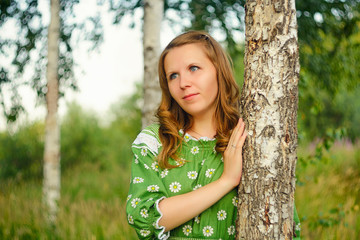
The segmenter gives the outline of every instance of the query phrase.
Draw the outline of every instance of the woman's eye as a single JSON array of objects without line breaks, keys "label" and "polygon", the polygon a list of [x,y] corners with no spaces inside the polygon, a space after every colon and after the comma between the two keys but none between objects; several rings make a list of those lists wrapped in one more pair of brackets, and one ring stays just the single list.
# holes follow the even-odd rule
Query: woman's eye
[{"label": "woman's eye", "polygon": [[169,80],[172,80],[178,77],[178,74],[176,73],[174,73],[169,76]]},{"label": "woman's eye", "polygon": [[190,72],[191,70],[193,72],[198,70],[200,68],[196,66],[191,66],[190,68]]}]

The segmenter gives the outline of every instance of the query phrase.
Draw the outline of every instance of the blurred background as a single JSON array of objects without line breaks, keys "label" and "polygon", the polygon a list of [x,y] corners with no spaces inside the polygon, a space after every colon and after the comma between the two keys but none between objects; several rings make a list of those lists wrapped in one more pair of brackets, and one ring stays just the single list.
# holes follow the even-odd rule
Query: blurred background
[{"label": "blurred background", "polygon": [[[42,188],[43,168],[46,78],[45,74],[47,59],[47,28],[50,17],[49,0],[0,0],[0,7],[0,239],[137,239],[135,233],[127,224],[125,209],[132,157],[130,145],[141,128],[143,61],[142,48],[143,0],[133,0],[61,1],[61,33],[59,70],[60,88],[59,112],[61,131],[61,196],[56,227],[47,226],[42,213]],[[360,239],[360,67],[360,0],[303,0],[296,2],[301,70],[300,75],[298,121],[299,140],[297,170],[296,206],[302,223],[302,239]],[[164,0],[164,17],[161,27],[161,49],[176,35],[187,29],[206,29],[227,49],[233,60],[236,79],[241,87],[243,82],[243,69],[245,16],[244,1],[222,1]]]}]

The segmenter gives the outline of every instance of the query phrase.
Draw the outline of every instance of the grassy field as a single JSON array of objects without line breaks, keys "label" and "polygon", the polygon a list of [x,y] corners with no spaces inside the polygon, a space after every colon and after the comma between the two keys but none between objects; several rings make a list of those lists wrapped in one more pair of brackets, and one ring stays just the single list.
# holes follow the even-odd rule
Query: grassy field
[{"label": "grassy field", "polygon": [[[337,143],[332,148],[330,152],[324,154],[321,160],[305,167],[298,165],[297,173],[299,185],[296,191],[296,204],[299,214],[302,219],[302,233],[303,239],[347,239],[351,240],[360,238],[360,149],[359,144],[352,146],[348,144],[341,144]],[[298,156],[306,156],[313,151],[311,148],[300,148]]]},{"label": "grassy field", "polygon": [[[135,233],[127,224],[124,204],[127,193],[129,180],[129,167],[115,162],[81,164],[67,171],[62,177],[62,187],[59,216],[56,228],[48,228],[42,218],[41,195],[41,182],[33,181],[18,183],[10,181],[0,183],[0,239],[137,239]],[[297,171],[299,185],[296,192],[296,203],[299,214],[302,219],[302,239],[360,239],[360,153],[359,144],[357,147],[337,144],[332,148],[331,152],[325,154],[322,159],[306,166],[299,163]],[[312,148],[299,148],[299,157],[305,157],[312,153]]]}]

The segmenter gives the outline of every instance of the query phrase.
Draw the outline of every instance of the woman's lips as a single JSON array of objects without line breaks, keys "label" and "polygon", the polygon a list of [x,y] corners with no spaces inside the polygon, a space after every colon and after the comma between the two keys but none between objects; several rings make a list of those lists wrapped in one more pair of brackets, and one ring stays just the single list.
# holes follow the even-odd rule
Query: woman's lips
[{"label": "woman's lips", "polygon": [[196,95],[197,97],[198,93],[192,93],[194,94],[189,94],[184,96],[183,99],[186,100],[192,100]]}]

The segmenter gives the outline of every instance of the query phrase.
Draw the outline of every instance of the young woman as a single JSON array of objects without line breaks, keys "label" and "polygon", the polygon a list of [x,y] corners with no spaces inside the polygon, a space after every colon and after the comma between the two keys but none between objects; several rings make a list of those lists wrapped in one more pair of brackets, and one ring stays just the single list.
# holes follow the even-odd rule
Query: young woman
[{"label": "young woman", "polygon": [[126,210],[129,224],[133,226],[141,239],[233,239],[235,235],[235,224],[238,200],[236,188],[240,182],[242,171],[242,148],[247,135],[244,123],[239,116],[239,91],[233,76],[231,64],[227,55],[218,42],[205,32],[189,31],[173,39],[162,53],[159,62],[159,78],[162,91],[162,98],[157,114],[159,122],[144,129],[138,136],[132,146],[134,157],[131,181]]}]

